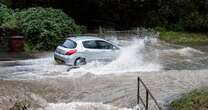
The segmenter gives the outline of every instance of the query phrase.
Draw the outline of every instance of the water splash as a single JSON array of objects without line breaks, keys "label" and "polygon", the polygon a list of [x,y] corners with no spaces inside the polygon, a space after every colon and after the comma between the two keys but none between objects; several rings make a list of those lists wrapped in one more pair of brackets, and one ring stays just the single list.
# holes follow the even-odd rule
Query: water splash
[{"label": "water splash", "polygon": [[[133,39],[130,43],[132,44],[121,49],[121,52],[117,59],[105,65],[103,63],[97,62],[93,62],[82,67],[81,68],[70,71],[69,73],[74,73],[76,74],[81,72],[81,73],[85,72],[83,73],[101,74],[106,74],[117,73],[115,74],[122,73],[131,72],[146,71],[148,72],[153,71],[157,71],[161,70],[162,66],[156,61],[158,60],[148,60],[144,58],[146,53],[146,39]],[[153,57],[157,57],[156,54],[158,53],[155,53]]]}]

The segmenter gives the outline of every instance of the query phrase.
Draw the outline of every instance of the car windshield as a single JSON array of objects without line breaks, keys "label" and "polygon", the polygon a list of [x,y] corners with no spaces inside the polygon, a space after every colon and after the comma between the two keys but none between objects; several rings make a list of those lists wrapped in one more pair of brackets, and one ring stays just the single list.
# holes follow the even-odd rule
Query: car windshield
[{"label": "car windshield", "polygon": [[75,48],[76,48],[77,45],[76,42],[75,42],[71,40],[67,39],[63,44],[62,46],[66,48],[72,48],[70,49]]}]

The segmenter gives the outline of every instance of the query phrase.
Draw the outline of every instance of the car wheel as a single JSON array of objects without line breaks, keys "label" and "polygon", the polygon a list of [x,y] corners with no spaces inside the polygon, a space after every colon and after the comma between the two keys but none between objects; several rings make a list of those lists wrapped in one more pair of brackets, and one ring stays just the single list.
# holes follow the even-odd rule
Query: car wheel
[{"label": "car wheel", "polygon": [[87,63],[85,58],[78,58],[77,60],[76,58],[74,65],[77,66],[85,65]]}]

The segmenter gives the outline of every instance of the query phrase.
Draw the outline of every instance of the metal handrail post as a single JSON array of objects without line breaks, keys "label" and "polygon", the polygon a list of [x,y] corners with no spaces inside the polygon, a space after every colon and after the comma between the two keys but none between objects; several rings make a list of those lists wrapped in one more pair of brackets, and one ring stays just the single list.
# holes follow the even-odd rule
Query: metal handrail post
[{"label": "metal handrail post", "polygon": [[140,78],[138,76],[138,85],[137,98],[137,103],[139,106],[140,102]]},{"label": "metal handrail post", "polygon": [[149,92],[150,91],[146,90],[146,105],[145,110],[148,110],[149,100]]}]

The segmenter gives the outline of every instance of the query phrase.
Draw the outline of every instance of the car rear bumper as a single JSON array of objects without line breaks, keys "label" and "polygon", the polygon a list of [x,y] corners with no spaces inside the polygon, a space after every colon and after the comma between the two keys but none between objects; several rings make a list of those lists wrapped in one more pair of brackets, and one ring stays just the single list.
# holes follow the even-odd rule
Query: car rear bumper
[{"label": "car rear bumper", "polygon": [[71,56],[63,55],[56,52],[54,54],[54,58],[58,59],[59,60],[64,62],[65,64],[70,65],[74,65],[74,63],[75,59]]}]

